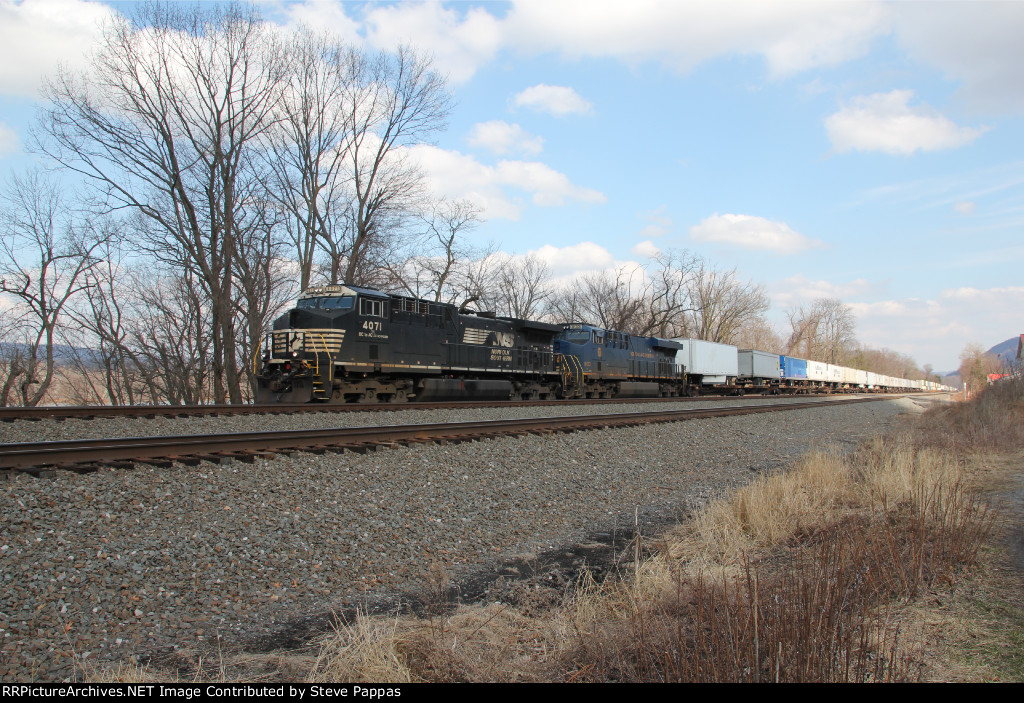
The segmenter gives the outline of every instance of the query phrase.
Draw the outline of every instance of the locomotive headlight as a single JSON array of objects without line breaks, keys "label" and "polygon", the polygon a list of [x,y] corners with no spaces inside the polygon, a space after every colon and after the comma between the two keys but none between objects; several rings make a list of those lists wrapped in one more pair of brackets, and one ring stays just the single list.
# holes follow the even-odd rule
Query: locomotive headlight
[{"label": "locomotive headlight", "polygon": [[292,357],[295,358],[296,358],[299,356],[299,352],[295,351],[292,352]]}]

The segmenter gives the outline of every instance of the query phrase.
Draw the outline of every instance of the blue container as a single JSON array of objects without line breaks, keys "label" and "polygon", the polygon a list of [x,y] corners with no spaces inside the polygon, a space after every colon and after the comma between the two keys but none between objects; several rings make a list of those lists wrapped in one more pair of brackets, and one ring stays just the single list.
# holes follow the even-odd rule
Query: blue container
[{"label": "blue container", "polygon": [[807,361],[802,359],[784,356],[780,356],[780,368],[783,379],[802,380],[807,380]]}]

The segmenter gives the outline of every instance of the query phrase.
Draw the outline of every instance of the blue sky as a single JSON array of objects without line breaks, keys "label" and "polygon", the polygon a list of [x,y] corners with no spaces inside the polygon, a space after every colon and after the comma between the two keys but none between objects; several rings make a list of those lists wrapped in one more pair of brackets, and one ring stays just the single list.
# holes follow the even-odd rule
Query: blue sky
[{"label": "blue sky", "polygon": [[[352,42],[385,49],[406,41],[433,55],[438,69],[448,75],[457,106],[435,144],[415,150],[436,194],[475,199],[488,220],[474,235],[511,253],[543,255],[559,276],[646,260],[653,251],[684,247],[767,287],[773,302],[772,320],[783,330],[785,309],[822,296],[837,296],[853,307],[863,343],[895,349],[939,370],[954,369],[963,346],[975,342],[987,347],[1024,331],[1024,70],[1024,2],[681,2],[343,3],[321,1],[259,3],[267,19],[287,27],[299,22],[333,29]],[[108,5],[77,0],[0,2],[0,173],[24,168],[28,158],[21,150],[40,82],[60,60],[75,67],[96,36],[96,22],[131,3]]]}]

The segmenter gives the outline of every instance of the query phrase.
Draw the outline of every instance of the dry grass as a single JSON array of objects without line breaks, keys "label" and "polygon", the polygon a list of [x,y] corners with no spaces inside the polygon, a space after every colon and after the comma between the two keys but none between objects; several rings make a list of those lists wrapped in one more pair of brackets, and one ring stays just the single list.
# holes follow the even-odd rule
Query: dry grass
[{"label": "dry grass", "polygon": [[940,412],[925,413],[915,427],[912,437],[919,446],[927,446],[964,453],[975,451],[1013,451],[1024,447],[1024,376],[1014,379],[1000,381],[966,402],[956,403]]},{"label": "dry grass", "polygon": [[359,616],[352,625],[338,625],[333,633],[322,638],[320,657],[307,680],[311,682],[431,682],[538,681],[543,679],[538,663],[543,661],[553,639],[550,623],[541,618],[531,618],[506,605],[494,603],[476,607],[461,607],[449,615],[432,618]]},{"label": "dry grass", "polygon": [[836,451],[822,450],[806,455],[791,470],[763,477],[735,492],[730,499],[716,502],[698,514],[692,524],[683,526],[670,538],[670,554],[676,558],[694,559],[694,554],[702,554],[712,562],[735,563],[747,551],[767,548],[843,520],[862,511],[886,511],[909,501],[913,504],[937,500],[944,509],[952,509],[948,501],[961,499],[965,480],[962,462],[938,450],[917,448],[908,442],[875,438],[849,456]]},{"label": "dry grass", "polygon": [[398,634],[399,620],[359,616],[354,625],[336,624],[334,633],[324,637],[319,657],[310,678],[311,682],[341,681],[359,683],[372,682],[406,683],[414,680],[412,672],[405,663],[401,650],[404,642]]},{"label": "dry grass", "polygon": [[893,604],[912,599],[928,588],[952,581],[960,569],[975,562],[978,549],[990,532],[992,514],[965,485],[961,463],[941,453],[877,441],[850,457],[823,451],[805,458],[795,470],[764,478],[709,507],[671,537],[664,554],[654,559],[634,582],[606,585],[576,602],[576,641],[568,655],[580,678],[593,681],[897,681],[917,678],[914,659],[900,643],[900,629],[892,614]]}]

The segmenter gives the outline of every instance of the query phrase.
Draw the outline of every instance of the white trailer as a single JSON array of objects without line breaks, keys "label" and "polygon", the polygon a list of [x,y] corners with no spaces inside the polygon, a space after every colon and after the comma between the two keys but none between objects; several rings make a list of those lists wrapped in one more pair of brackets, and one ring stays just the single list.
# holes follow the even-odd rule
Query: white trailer
[{"label": "white trailer", "polygon": [[828,365],[824,362],[822,362],[807,360],[807,378],[809,381],[820,382],[826,382],[829,380]]},{"label": "white trailer", "polygon": [[676,364],[682,366],[693,382],[703,385],[722,385],[732,383],[738,374],[738,351],[736,346],[688,338],[676,338],[672,340],[683,346],[676,353]]}]

